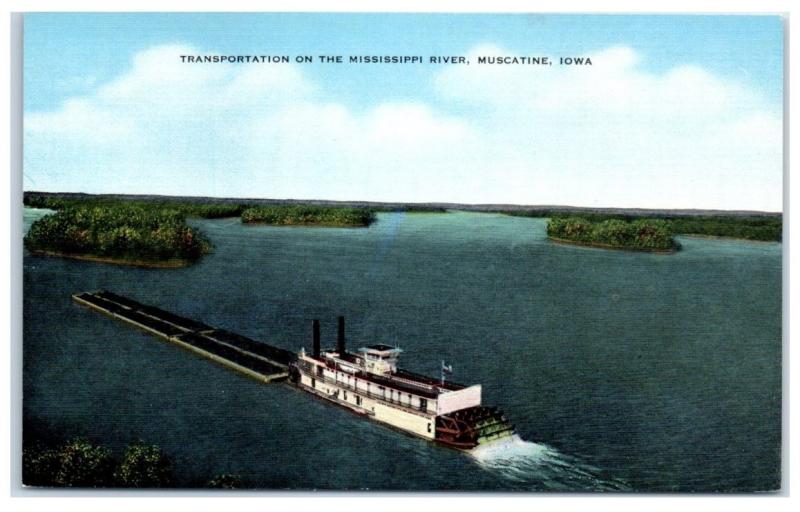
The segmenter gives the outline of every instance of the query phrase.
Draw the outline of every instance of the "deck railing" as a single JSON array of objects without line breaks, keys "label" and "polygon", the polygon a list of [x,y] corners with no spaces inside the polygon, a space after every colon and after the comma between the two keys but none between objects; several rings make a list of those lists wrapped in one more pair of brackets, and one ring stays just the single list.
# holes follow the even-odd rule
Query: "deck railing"
[{"label": "deck railing", "polygon": [[412,406],[397,399],[393,400],[384,393],[377,393],[362,389],[346,382],[328,377],[317,375],[311,372],[307,372],[308,376],[316,381],[335,385],[340,388],[345,389],[363,397],[374,399],[392,407],[421,416],[428,417],[429,413],[428,409],[422,409]]}]

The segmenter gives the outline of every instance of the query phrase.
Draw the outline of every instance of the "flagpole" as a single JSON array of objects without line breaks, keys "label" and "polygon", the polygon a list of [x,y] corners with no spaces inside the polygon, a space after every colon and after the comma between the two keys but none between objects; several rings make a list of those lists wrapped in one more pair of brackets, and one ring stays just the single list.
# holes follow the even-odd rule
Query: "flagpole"
[{"label": "flagpole", "polygon": [[450,365],[446,365],[444,360],[441,360],[440,376],[441,380],[441,385],[444,385],[445,381],[445,372],[452,373],[452,366]]}]

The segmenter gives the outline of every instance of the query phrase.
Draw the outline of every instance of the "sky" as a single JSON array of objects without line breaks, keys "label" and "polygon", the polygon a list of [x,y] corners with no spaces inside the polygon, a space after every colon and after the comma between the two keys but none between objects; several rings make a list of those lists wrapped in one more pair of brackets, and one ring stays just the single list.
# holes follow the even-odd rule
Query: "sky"
[{"label": "sky", "polygon": [[[777,16],[689,16],[393,14],[25,14],[23,183],[25,190],[233,197],[586,206],[590,207],[683,208],[778,211],[782,210],[783,21]],[[180,55],[308,55],[314,62],[281,64],[184,63]],[[478,65],[478,56],[548,56],[553,66]],[[348,64],[349,55],[420,55],[424,64]],[[429,64],[428,56],[465,56],[469,65]],[[561,66],[559,57],[591,57],[592,66]],[[320,63],[319,55],[342,55],[343,64]]]}]

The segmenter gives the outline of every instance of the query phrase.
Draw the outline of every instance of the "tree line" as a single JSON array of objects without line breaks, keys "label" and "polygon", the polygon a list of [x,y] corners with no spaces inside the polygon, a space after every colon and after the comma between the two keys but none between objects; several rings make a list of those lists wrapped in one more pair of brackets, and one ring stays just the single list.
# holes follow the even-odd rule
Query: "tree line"
[{"label": "tree line", "polygon": [[[83,438],[76,438],[54,446],[38,441],[23,447],[22,475],[23,485],[42,487],[109,488],[168,488],[176,486],[173,461],[157,446],[137,440],[129,444],[120,457],[104,446],[94,444]],[[238,476],[229,474],[220,474],[205,482],[204,487],[230,489],[242,488],[242,481]]]},{"label": "tree line", "polygon": [[703,216],[699,217],[679,217],[668,219],[676,233],[727,237],[760,241],[782,241],[782,219],[778,217],[714,217]]},{"label": "tree line", "polygon": [[637,215],[595,213],[589,212],[577,214],[556,211],[536,210],[526,211],[508,212],[509,215],[517,216],[558,219],[578,217],[594,224],[609,220],[618,220],[630,223],[640,219],[661,220],[667,222],[674,234],[713,236],[726,237],[758,241],[782,241],[782,216],[752,215],[735,216],[723,215]]},{"label": "tree line", "polygon": [[263,223],[277,225],[323,225],[348,227],[363,226],[369,226],[375,219],[375,214],[371,209],[362,208],[323,207],[319,206],[297,205],[289,206],[264,206],[250,207],[242,212],[241,219],[243,223]]},{"label": "tree line", "polygon": [[105,208],[123,206],[130,206],[150,210],[170,210],[178,212],[187,217],[210,218],[219,218],[238,217],[249,206],[242,204],[193,202],[195,201],[164,201],[160,200],[150,201],[90,197],[82,198],[68,198],[35,194],[25,194],[23,203],[30,208],[42,208],[58,210],[74,207],[100,207]]},{"label": "tree line", "polygon": [[[24,201],[27,207],[52,209],[58,211],[83,207],[104,208],[133,207],[151,211],[166,210],[177,212],[185,216],[210,219],[219,218],[240,217],[243,223],[262,223],[280,225],[368,226],[375,221],[375,209],[332,206],[294,205],[257,205],[245,203],[220,203],[197,201],[145,201],[113,198],[91,197],[71,198],[33,194],[25,194]],[[421,208],[404,208],[403,211],[423,211],[438,212],[444,209],[419,207]]]}]

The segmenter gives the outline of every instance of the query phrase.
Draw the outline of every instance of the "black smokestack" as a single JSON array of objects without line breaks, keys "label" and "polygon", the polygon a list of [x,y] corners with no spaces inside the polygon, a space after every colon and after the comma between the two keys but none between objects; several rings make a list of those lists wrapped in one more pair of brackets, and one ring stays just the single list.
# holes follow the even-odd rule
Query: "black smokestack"
[{"label": "black smokestack", "polygon": [[341,355],[346,352],[345,335],[345,330],[344,317],[339,315],[338,320],[338,325],[337,348],[337,352]]},{"label": "black smokestack", "polygon": [[313,339],[313,357],[318,358],[320,357],[320,327],[319,320],[314,319],[312,323]]}]

